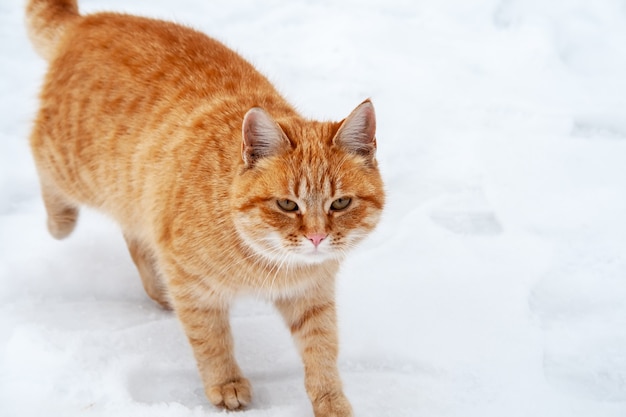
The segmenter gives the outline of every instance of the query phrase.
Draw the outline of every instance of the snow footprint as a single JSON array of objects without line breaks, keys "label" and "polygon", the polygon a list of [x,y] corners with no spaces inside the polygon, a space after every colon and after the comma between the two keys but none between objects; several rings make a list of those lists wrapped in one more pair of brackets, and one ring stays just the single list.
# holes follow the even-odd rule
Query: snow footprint
[{"label": "snow footprint", "polygon": [[626,124],[621,114],[617,115],[604,114],[602,115],[597,114],[595,115],[578,116],[574,121],[571,133],[572,137],[587,139],[598,139],[621,140],[626,139]]},{"label": "snow footprint", "polygon": [[482,189],[477,187],[464,190],[465,191],[447,197],[434,209],[430,213],[430,219],[437,225],[457,235],[480,236],[495,236],[501,234],[503,230],[501,225],[495,213],[490,207]]}]

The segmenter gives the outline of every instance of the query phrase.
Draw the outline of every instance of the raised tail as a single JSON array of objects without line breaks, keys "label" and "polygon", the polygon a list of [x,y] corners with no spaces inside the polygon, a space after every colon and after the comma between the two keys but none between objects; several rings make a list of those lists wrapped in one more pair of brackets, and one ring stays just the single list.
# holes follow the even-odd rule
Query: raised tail
[{"label": "raised tail", "polygon": [[26,23],[29,37],[37,53],[45,59],[49,61],[53,59],[58,45],[69,23],[78,20],[79,14],[77,0],[29,0],[26,9]]}]

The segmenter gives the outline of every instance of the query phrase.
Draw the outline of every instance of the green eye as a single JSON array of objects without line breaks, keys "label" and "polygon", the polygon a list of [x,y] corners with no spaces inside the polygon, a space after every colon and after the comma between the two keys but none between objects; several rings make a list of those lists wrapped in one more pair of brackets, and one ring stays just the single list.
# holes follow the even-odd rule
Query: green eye
[{"label": "green eye", "polygon": [[297,204],[293,201],[286,199],[280,199],[282,200],[277,200],[277,203],[279,207],[283,210],[287,212],[293,212],[298,210],[299,208]]},{"label": "green eye", "polygon": [[346,197],[342,197],[332,202],[331,207],[332,210],[339,211],[345,209],[349,206],[351,202],[351,198]]}]

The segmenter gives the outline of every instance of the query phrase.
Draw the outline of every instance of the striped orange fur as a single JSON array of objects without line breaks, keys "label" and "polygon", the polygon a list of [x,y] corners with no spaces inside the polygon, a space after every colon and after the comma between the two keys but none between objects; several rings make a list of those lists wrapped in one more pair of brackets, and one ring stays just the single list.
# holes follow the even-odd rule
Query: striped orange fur
[{"label": "striped orange fur", "polygon": [[337,366],[338,345],[334,291],[335,276],[344,255],[376,226],[384,204],[383,186],[375,158],[375,114],[370,100],[363,102],[342,122],[321,122],[303,118],[254,67],[224,45],[192,29],[162,21],[114,13],[80,15],[75,0],[30,0],[26,9],[29,34],[37,51],[50,63],[41,94],[41,105],[31,136],[31,148],[37,167],[51,235],[60,239],[72,233],[82,204],[104,211],[119,223],[148,295],[164,307],[174,309],[189,338],[210,402],[228,409],[238,409],[251,403],[251,388],[235,361],[228,317],[229,306],[237,294],[253,293],[273,300],[295,338],[305,365],[305,383],[316,417],[352,416],[351,406],[344,396]]}]

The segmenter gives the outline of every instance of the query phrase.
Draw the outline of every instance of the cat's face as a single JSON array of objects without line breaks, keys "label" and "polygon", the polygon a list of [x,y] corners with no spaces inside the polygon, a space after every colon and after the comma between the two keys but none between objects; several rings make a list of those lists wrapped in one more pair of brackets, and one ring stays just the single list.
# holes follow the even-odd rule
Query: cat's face
[{"label": "cat's face", "polygon": [[244,195],[240,195],[234,219],[238,231],[246,244],[263,257],[278,263],[318,263],[333,258],[340,258],[375,227],[379,219],[384,199],[380,177],[375,168],[364,166],[363,161],[350,155],[329,154],[315,161],[300,159],[299,151],[262,165],[254,175]]},{"label": "cat's face", "polygon": [[297,126],[282,125],[281,131],[289,142],[282,150],[271,155],[251,155],[255,159],[247,169],[243,169],[236,181],[233,203],[233,217],[238,233],[248,247],[263,258],[279,265],[308,264],[320,263],[330,259],[340,259],[375,227],[379,219],[384,202],[382,181],[372,154],[367,156],[341,146],[335,139],[341,130],[340,125],[331,123],[310,123]]}]

